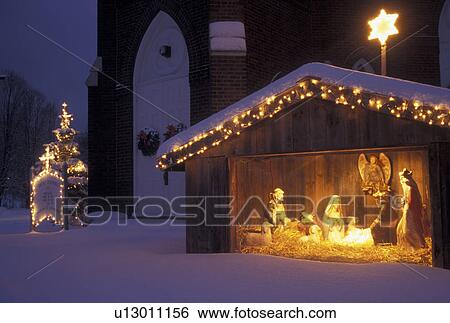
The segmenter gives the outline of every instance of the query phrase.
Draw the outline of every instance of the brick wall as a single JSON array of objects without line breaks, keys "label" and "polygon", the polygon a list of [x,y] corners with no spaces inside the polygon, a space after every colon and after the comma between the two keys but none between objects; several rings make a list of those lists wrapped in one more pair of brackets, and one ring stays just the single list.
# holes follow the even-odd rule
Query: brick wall
[{"label": "brick wall", "polygon": [[258,89],[270,83],[274,76],[279,77],[311,60],[311,44],[309,24],[310,18],[309,1],[289,1],[285,0],[275,1],[240,0],[210,0],[209,5],[210,22],[221,21],[242,21],[245,26],[247,51],[247,56],[212,56],[210,60],[211,66],[210,72],[211,82],[211,112],[215,112],[235,102]]},{"label": "brick wall", "polygon": [[[184,34],[188,46],[190,65],[189,79],[191,90],[191,124],[195,123],[300,66],[311,61],[329,61],[334,65],[350,67],[360,58],[370,59],[375,70],[379,72],[379,46],[377,42],[366,40],[369,32],[368,20],[378,14],[380,8],[400,13],[398,24],[401,33],[390,40],[388,58],[388,75],[431,84],[439,85],[438,19],[444,0],[396,1],[361,0],[357,1],[311,0],[194,0],[98,0],[98,55],[103,58],[103,71],[132,90],[134,64],[141,40],[152,20],[161,9],[166,12],[177,22]],[[133,147],[135,140],[133,129],[133,95],[106,77],[100,75],[98,88],[89,88],[89,137],[90,195],[111,195],[131,196],[133,184]],[[209,45],[209,22],[229,20],[245,22],[247,52],[246,56],[210,56]],[[425,26],[424,30],[412,37],[403,39]]]},{"label": "brick wall", "polygon": [[[115,116],[114,83],[105,77],[99,76],[98,87],[89,88],[88,100],[89,100],[88,122],[89,144],[89,153],[90,157],[89,164],[89,194],[93,196],[102,195],[100,196],[114,195],[113,177],[109,174],[115,174],[115,156],[113,148],[115,147]],[[110,31],[115,30],[115,1],[98,1],[98,55],[103,57],[103,71],[109,75],[115,76],[115,44],[116,42],[115,33]]]},{"label": "brick wall", "polygon": [[247,67],[248,79],[247,92],[250,93],[269,84],[272,79],[282,76],[306,63],[312,61],[311,16],[310,1],[289,1],[285,0],[273,1],[246,0],[244,10],[247,41]]},{"label": "brick wall", "polygon": [[[210,93],[211,103],[206,114],[208,116],[216,112],[246,96],[246,86],[247,82],[246,63],[245,56],[227,55],[215,55],[210,57]],[[209,23],[220,21],[236,21],[243,22],[243,5],[241,0],[210,0],[208,5],[209,11]]]},{"label": "brick wall", "polygon": [[90,185],[89,192],[91,196],[131,196],[133,192],[133,146],[136,142],[133,127],[133,94],[125,88],[133,89],[133,80],[134,64],[141,41],[153,18],[162,10],[169,14],[177,23],[184,34],[188,48],[190,63],[191,109],[193,123],[207,115],[204,108],[209,106],[209,64],[208,11],[207,0],[186,1],[182,0],[137,0],[133,1],[119,0],[98,0],[98,56],[103,57],[103,72],[124,86],[120,86],[106,76],[100,75],[98,88],[89,88],[89,152],[92,157],[89,162],[90,170]]},{"label": "brick wall", "polygon": [[212,114],[232,104],[247,95],[247,77],[246,60],[245,56],[211,56],[210,60],[211,66],[210,70],[211,94],[211,108],[208,114]]},{"label": "brick wall", "polygon": [[[378,15],[380,9],[384,8],[388,13],[395,12],[400,14],[396,24],[401,34],[390,37],[388,44],[388,75],[399,78],[431,84],[439,85],[439,51],[438,26],[440,13],[445,1],[437,0],[403,1],[399,0],[389,1],[370,0],[348,1],[321,0],[312,2],[312,8],[313,18],[312,25],[314,45],[314,60],[319,61],[329,61],[336,66],[350,67],[360,58],[364,57],[368,61],[373,60],[372,65],[377,73],[380,69],[379,48],[379,42],[375,40],[370,41],[367,39],[370,29],[367,21]],[[414,34],[423,28],[418,34]]]}]

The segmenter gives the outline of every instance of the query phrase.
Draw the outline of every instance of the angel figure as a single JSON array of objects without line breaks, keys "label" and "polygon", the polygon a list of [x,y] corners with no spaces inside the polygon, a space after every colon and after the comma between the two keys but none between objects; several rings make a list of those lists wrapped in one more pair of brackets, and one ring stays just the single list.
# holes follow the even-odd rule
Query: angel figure
[{"label": "angel figure", "polygon": [[363,154],[360,155],[358,161],[358,166],[359,170],[362,180],[362,188],[364,192],[371,195],[375,197],[381,197],[386,195],[390,190],[389,182],[391,178],[391,164],[389,159],[384,153],[380,153],[379,158],[375,155],[370,155],[368,162],[365,155]]},{"label": "angel figure", "polygon": [[403,191],[404,198],[403,199],[404,203],[401,217],[397,226],[397,245],[402,247],[416,249],[425,247],[424,232],[422,221],[422,199],[417,185],[412,176],[413,172],[405,168],[399,173],[400,181]]}]

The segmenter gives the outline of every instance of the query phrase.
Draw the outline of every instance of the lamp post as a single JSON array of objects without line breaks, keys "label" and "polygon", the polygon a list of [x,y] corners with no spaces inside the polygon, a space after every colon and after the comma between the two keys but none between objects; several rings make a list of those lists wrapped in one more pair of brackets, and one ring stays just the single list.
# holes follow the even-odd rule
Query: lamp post
[{"label": "lamp post", "polygon": [[394,35],[399,33],[398,29],[396,28],[395,23],[399,15],[397,14],[387,14],[385,10],[381,8],[380,14],[375,18],[367,22],[372,29],[368,39],[370,40],[377,39],[380,41],[381,49],[381,75],[387,75],[387,41],[389,36]]}]

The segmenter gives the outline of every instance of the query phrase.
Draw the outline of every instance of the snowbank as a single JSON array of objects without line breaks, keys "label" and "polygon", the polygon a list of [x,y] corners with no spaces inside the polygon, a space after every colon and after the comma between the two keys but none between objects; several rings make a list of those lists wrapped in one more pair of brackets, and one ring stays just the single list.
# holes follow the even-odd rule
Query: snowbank
[{"label": "snowbank", "polygon": [[236,115],[238,115],[245,111],[250,107],[254,106],[263,101],[268,97],[279,93],[295,85],[297,82],[306,77],[315,77],[320,78],[325,82],[348,87],[356,87],[368,92],[378,93],[383,95],[400,97],[406,99],[413,99],[431,105],[443,105],[450,108],[450,91],[449,89],[398,79],[357,71],[337,67],[320,63],[310,63],[303,66],[274,82],[200,122],[168,140],[161,145],[157,153],[158,158],[165,154],[169,153],[175,146],[181,146],[197,135],[210,130]]}]

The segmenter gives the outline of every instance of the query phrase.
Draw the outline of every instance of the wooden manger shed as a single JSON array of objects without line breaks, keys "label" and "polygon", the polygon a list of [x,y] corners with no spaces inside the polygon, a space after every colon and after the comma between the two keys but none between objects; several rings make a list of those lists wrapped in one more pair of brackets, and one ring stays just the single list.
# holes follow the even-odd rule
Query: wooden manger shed
[{"label": "wooden manger shed", "polygon": [[[312,63],[303,66],[279,80],[195,125],[164,143],[158,151],[158,167],[164,171],[185,170],[187,196],[222,196],[231,199],[229,216],[223,216],[224,210],[212,207],[204,200],[206,223],[198,217],[189,217],[186,228],[186,249],[191,253],[237,252],[241,250],[238,228],[243,208],[264,212],[262,204],[255,200],[248,202],[251,197],[258,197],[265,203],[268,195],[275,187],[282,187],[290,195],[308,196],[321,207],[320,199],[331,194],[348,195],[363,195],[358,168],[358,156],[384,153],[389,158],[392,166],[391,194],[402,194],[397,174],[404,168],[412,169],[423,200],[424,210],[431,222],[432,262],[434,266],[450,268],[450,204],[449,200],[450,176],[450,90],[417,83],[339,68],[324,64]],[[388,237],[394,235],[393,230],[385,230],[384,235]],[[359,211],[368,213],[367,206],[359,206]],[[362,220],[372,221],[370,215]]]}]

